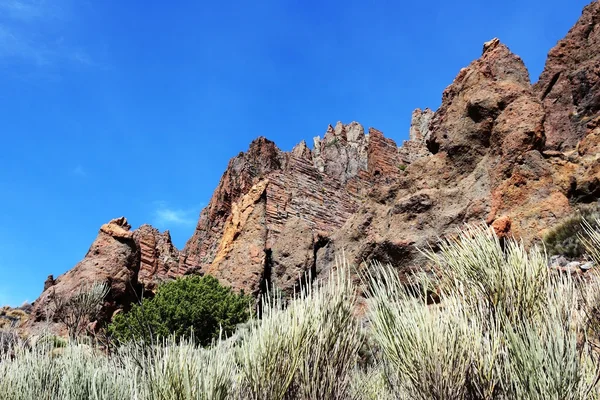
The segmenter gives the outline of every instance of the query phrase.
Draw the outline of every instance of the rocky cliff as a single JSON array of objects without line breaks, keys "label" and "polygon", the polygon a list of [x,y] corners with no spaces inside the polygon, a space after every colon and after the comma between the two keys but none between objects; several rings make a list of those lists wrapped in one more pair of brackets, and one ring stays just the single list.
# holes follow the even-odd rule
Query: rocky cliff
[{"label": "rocky cliff", "polygon": [[319,276],[342,256],[358,267],[376,259],[406,269],[423,265],[416,247],[432,245],[464,223],[485,221],[501,235],[515,235],[529,244],[570,211],[574,203],[596,201],[600,195],[598,152],[600,144],[600,4],[595,2],[586,7],[580,20],[550,53],[545,70],[537,83],[531,86],[529,74],[521,59],[496,38],[485,44],[481,57],[459,72],[453,83],[444,92],[439,110],[415,110],[408,140],[401,147],[372,127],[366,132],[360,123],[330,125],[322,138],[315,138],[312,148],[302,141],[290,152],[281,151],[273,142],[261,137],[251,143],[248,151],[232,158],[208,206],[202,211],[195,232],[181,252],[173,247],[168,232],[162,233],[147,225],[132,231],[123,217],[103,226],[84,260],[63,276],[50,280],[34,307],[35,320],[42,320],[47,299],[55,293],[71,291],[83,282],[102,279],[110,283],[113,288],[105,306],[105,316],[135,300],[142,288],[152,291],[159,281],[187,274],[211,274],[231,286],[257,295],[271,284],[285,291],[292,291],[305,271]]}]

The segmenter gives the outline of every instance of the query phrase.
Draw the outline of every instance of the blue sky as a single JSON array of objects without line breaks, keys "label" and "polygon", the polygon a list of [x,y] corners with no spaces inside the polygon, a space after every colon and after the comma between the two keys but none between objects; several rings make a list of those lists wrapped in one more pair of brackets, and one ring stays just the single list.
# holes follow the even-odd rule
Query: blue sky
[{"label": "blue sky", "polygon": [[191,235],[201,208],[206,205],[230,158],[246,148],[252,139],[263,134],[287,151],[296,143],[324,133],[329,123],[357,121],[377,128],[398,142],[407,138],[411,112],[416,107],[438,108],[443,90],[461,69],[480,55],[483,42],[497,36],[525,60],[535,81],[543,68],[547,52],[576,21],[588,0],[508,0],[492,3],[478,0],[411,2],[379,0],[346,1],[280,0],[212,2],[186,0],[178,1],[0,0],[0,303],[16,305],[38,297],[47,274],[63,274],[84,256],[102,223],[124,214],[135,228],[145,222],[170,231],[180,249]]}]

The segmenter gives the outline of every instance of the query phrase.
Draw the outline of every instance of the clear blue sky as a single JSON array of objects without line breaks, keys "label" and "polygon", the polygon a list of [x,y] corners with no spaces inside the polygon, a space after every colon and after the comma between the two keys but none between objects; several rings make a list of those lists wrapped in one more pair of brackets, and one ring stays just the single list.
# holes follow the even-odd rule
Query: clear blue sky
[{"label": "clear blue sky", "polygon": [[145,222],[170,231],[180,249],[192,233],[201,208],[206,205],[230,158],[246,148],[252,139],[263,134],[287,151],[304,139],[323,134],[330,123],[356,121],[379,128],[398,142],[407,138],[411,111],[418,107],[438,108],[443,90],[461,69],[480,55],[483,42],[497,36],[526,61],[535,82],[541,71],[548,51],[576,21],[588,0],[508,0],[490,3],[478,0],[410,2],[386,0],[342,1],[282,0],[213,2],[183,1],[0,0],[0,303],[16,305],[39,296],[46,275],[64,273],[83,257],[102,223],[124,214],[135,228]]}]

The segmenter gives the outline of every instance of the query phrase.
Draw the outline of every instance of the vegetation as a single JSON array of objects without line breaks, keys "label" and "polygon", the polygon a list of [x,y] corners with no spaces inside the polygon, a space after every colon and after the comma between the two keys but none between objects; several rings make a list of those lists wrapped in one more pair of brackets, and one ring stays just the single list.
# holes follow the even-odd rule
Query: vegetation
[{"label": "vegetation", "polygon": [[583,256],[586,252],[586,248],[582,239],[582,234],[584,234],[583,225],[585,224],[589,225],[594,223],[600,216],[600,210],[597,204],[581,206],[576,209],[574,213],[563,220],[547,232],[543,239],[546,248],[549,255],[564,255],[571,258],[578,258]]},{"label": "vegetation", "polygon": [[183,277],[163,284],[158,289],[156,295],[152,298],[144,298],[140,304],[134,306],[129,312],[116,315],[113,322],[109,328],[110,333],[119,341],[124,342],[135,340],[142,340],[146,342],[173,336],[177,339],[193,336],[198,344],[206,347],[221,336],[230,336],[237,325],[246,321],[250,317],[251,303],[251,298],[243,294],[237,294],[230,289],[221,285],[216,278],[207,275],[202,277],[198,276]]},{"label": "vegetation", "polygon": [[84,331],[87,324],[96,318],[100,310],[102,304],[109,291],[109,287],[104,283],[99,283],[95,282],[90,286],[82,285],[73,295],[58,295],[54,293],[52,299],[52,318],[62,323],[67,328],[69,336],[72,340],[76,339]]},{"label": "vegetation", "polygon": [[[423,251],[438,271],[435,275],[423,273],[416,277],[422,284],[406,287],[393,267],[374,264],[363,277],[360,289],[368,298],[358,306],[357,288],[348,277],[348,266],[341,262],[324,280],[304,288],[286,304],[277,296],[264,296],[261,319],[253,318],[227,340],[218,340],[207,349],[189,339],[165,339],[152,347],[133,340],[109,356],[87,347],[70,344],[57,356],[42,343],[30,349],[14,343],[0,355],[0,393],[3,399],[212,399],[572,399],[600,399],[598,388],[600,325],[600,283],[593,274],[585,283],[547,269],[545,254],[537,248],[528,250],[521,243],[508,239],[502,245],[492,231],[482,227],[472,227],[461,232],[456,239],[442,243],[438,252]],[[600,235],[588,225],[589,238],[584,242],[595,259],[600,252]],[[372,361],[365,363],[360,357],[365,345],[371,347]],[[433,289],[441,301],[432,305],[427,302]]]}]

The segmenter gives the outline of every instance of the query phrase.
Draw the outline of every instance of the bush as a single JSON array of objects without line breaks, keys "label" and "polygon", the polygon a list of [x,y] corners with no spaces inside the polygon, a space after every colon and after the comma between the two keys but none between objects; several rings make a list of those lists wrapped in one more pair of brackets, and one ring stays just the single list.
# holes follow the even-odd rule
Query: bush
[{"label": "bush", "polygon": [[[547,399],[600,400],[599,382],[600,316],[600,277],[590,273],[584,281],[555,273],[544,265],[544,253],[537,248],[527,249],[511,238],[501,243],[492,231],[481,226],[460,232],[458,239],[441,243],[438,253],[425,252],[435,265],[437,274],[419,274],[422,285],[407,286],[392,266],[372,265],[360,285],[369,296],[365,302],[357,298],[357,289],[349,278],[347,265],[333,267],[331,274],[300,290],[284,305],[279,295],[265,298],[261,319],[252,319],[230,339],[218,341],[208,349],[186,339],[175,341],[169,339],[151,344],[131,342],[108,355],[71,342],[57,353],[48,342],[39,341],[30,347],[12,344],[10,352],[0,350],[0,399],[116,400],[121,399],[156,400],[256,400],[261,399],[300,400],[482,399]],[[589,225],[586,242],[595,261],[600,262],[600,233]],[[360,363],[361,346],[372,348],[374,362],[365,365]],[[440,303],[428,304],[427,290],[436,287]],[[366,308],[366,320],[356,310]]]},{"label": "bush", "polygon": [[429,282],[423,287],[436,286],[440,294],[440,304],[428,306],[426,294],[406,288],[395,270],[390,267],[376,266],[370,277],[369,317],[372,323],[372,334],[381,351],[381,367],[394,398],[429,399],[598,399],[597,382],[598,362],[595,347],[586,333],[586,325],[592,327],[588,319],[594,317],[593,309],[586,308],[597,304],[598,280],[591,280],[583,286],[569,276],[554,274],[545,266],[544,255],[538,248],[526,249],[517,241],[509,239],[502,245],[493,231],[483,227],[472,227],[460,233],[458,239],[441,243],[439,253],[426,252],[440,274],[422,277]]},{"label": "bush", "polygon": [[94,320],[98,315],[101,309],[102,304],[110,289],[106,283],[95,282],[89,286],[85,285],[80,286],[73,294],[67,295],[62,295],[52,294],[52,305],[53,318],[57,320],[67,328],[70,339],[74,340],[84,332],[86,325]]},{"label": "bush", "polygon": [[335,400],[350,399],[351,381],[363,341],[358,322],[354,313],[356,304],[356,290],[348,275],[349,267],[339,262],[334,270],[327,277],[327,283],[323,285],[305,286],[284,308],[281,298],[264,298],[266,306],[261,320],[251,326],[243,336],[239,348],[240,375],[242,383],[240,390],[243,399],[328,399]]},{"label": "bush", "polygon": [[561,221],[544,235],[543,240],[547,251],[549,255],[564,255],[571,258],[575,258],[582,257],[586,252],[585,246],[581,239],[581,235],[585,232],[581,224],[593,224],[597,218],[600,218],[600,210],[598,205],[588,205],[586,206],[581,206],[571,215]]},{"label": "bush", "polygon": [[129,312],[117,314],[109,328],[109,332],[119,341],[143,340],[147,342],[173,335],[177,339],[193,335],[197,344],[207,346],[221,334],[228,336],[234,331],[237,325],[246,321],[250,316],[250,310],[251,298],[242,293],[238,294],[220,284],[216,278],[207,275],[202,277],[198,276],[184,277],[162,284],[158,289],[155,297],[143,299],[141,303],[134,306]]}]

